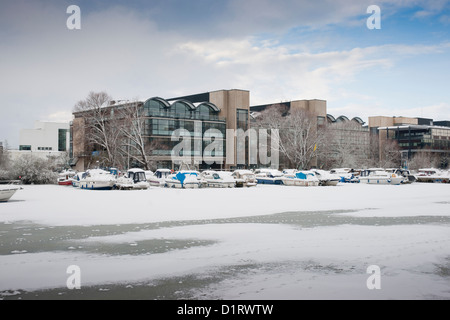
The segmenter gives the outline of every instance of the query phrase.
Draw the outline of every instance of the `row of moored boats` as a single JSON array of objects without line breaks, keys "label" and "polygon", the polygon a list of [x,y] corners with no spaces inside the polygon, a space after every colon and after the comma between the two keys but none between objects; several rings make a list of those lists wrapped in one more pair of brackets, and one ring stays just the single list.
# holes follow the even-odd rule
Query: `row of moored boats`
[{"label": "row of moored boats", "polygon": [[60,174],[58,183],[62,185],[71,185],[82,189],[99,190],[109,190],[113,189],[130,190],[148,189],[150,186],[159,187],[191,189],[198,188],[220,188],[251,187],[260,184],[295,186],[335,186],[341,183],[355,183],[395,185],[406,184],[414,182],[435,182],[450,183],[450,172],[434,169],[422,169],[413,175],[409,170],[397,169],[387,169],[377,168],[361,170],[348,169],[344,168],[329,171],[321,170],[283,170],[267,169],[224,171],[205,170],[201,172],[193,170],[185,170],[175,171],[168,169],[159,169],[154,172],[140,169],[130,169],[124,174],[115,168],[108,171],[100,169],[94,169],[83,172],[66,171]]}]

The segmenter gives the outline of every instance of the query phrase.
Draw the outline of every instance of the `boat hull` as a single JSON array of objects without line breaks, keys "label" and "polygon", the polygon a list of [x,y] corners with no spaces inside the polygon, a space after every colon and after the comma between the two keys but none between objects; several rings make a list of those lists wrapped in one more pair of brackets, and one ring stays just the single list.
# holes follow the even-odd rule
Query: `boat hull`
[{"label": "boat hull", "polygon": [[395,177],[390,178],[376,177],[369,177],[365,178],[360,178],[360,183],[369,184],[389,185],[398,185],[402,184],[403,180],[403,178]]},{"label": "boat hull", "polygon": [[70,180],[65,180],[63,181],[58,181],[58,185],[67,186],[73,185],[72,181]]},{"label": "boat hull", "polygon": [[78,186],[82,189],[93,190],[112,190],[115,184],[115,182],[111,181],[80,181],[80,185]]},{"label": "boat hull", "polygon": [[15,193],[18,189],[19,188],[12,188],[10,189],[0,190],[0,202],[6,202],[10,200],[10,199]]},{"label": "boat hull", "polygon": [[337,186],[339,184],[340,180],[323,180],[325,181],[320,181],[319,185],[320,184],[322,186]]},{"label": "boat hull", "polygon": [[318,186],[320,182],[316,181],[312,181],[301,179],[291,178],[287,178],[282,180],[284,185],[289,186],[302,186],[306,187],[311,186]]},{"label": "boat hull", "polygon": [[278,185],[282,185],[283,183],[282,179],[280,178],[259,178],[257,177],[256,179],[258,184],[263,184]]}]

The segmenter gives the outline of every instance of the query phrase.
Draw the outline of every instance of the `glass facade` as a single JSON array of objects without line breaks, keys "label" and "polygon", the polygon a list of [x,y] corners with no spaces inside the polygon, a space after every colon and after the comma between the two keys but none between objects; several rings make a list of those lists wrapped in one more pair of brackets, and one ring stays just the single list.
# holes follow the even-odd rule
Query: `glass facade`
[{"label": "glass facade", "polygon": [[[165,100],[160,98],[153,98],[146,101],[143,106],[143,111],[145,118],[145,122],[144,130],[149,143],[152,147],[151,156],[166,157],[172,156],[172,150],[182,141],[171,141],[172,134],[178,129],[185,129],[185,132],[180,132],[181,136],[187,137],[191,137],[191,150],[181,150],[179,156],[195,156],[216,157],[225,157],[226,119],[218,116],[220,110],[214,105],[208,102],[201,103],[195,105],[187,101],[181,100],[176,101],[170,104]],[[241,110],[246,112],[246,116],[241,115],[241,120],[244,127],[248,127],[248,110]],[[213,141],[220,147],[213,149],[209,148],[205,150]],[[197,150],[201,146],[202,150]]]},{"label": "glass facade", "polygon": [[403,150],[408,150],[410,156],[412,151],[420,149],[427,149],[442,152],[442,151],[446,152],[450,151],[450,129],[427,127],[422,127],[394,128],[389,128],[389,136],[391,136],[398,141],[399,147]]}]

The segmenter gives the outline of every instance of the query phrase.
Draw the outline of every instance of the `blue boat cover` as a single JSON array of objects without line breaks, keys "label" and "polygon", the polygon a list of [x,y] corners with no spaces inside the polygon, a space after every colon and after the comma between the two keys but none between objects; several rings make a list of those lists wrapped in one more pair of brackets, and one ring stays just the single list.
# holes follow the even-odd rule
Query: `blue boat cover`
[{"label": "blue boat cover", "polygon": [[297,178],[300,179],[306,180],[307,176],[307,175],[301,172],[297,172],[296,175]]}]

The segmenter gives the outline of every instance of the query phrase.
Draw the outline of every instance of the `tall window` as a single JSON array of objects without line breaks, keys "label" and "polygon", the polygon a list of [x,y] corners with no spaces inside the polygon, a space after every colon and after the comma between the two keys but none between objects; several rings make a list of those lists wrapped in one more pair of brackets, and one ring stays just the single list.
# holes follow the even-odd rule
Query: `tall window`
[{"label": "tall window", "polygon": [[248,128],[248,110],[242,109],[237,109],[237,128],[239,129],[243,129],[245,132]]},{"label": "tall window", "polygon": [[67,134],[68,130],[66,129],[58,129],[58,151],[67,151],[67,142],[66,144],[67,138]]}]

